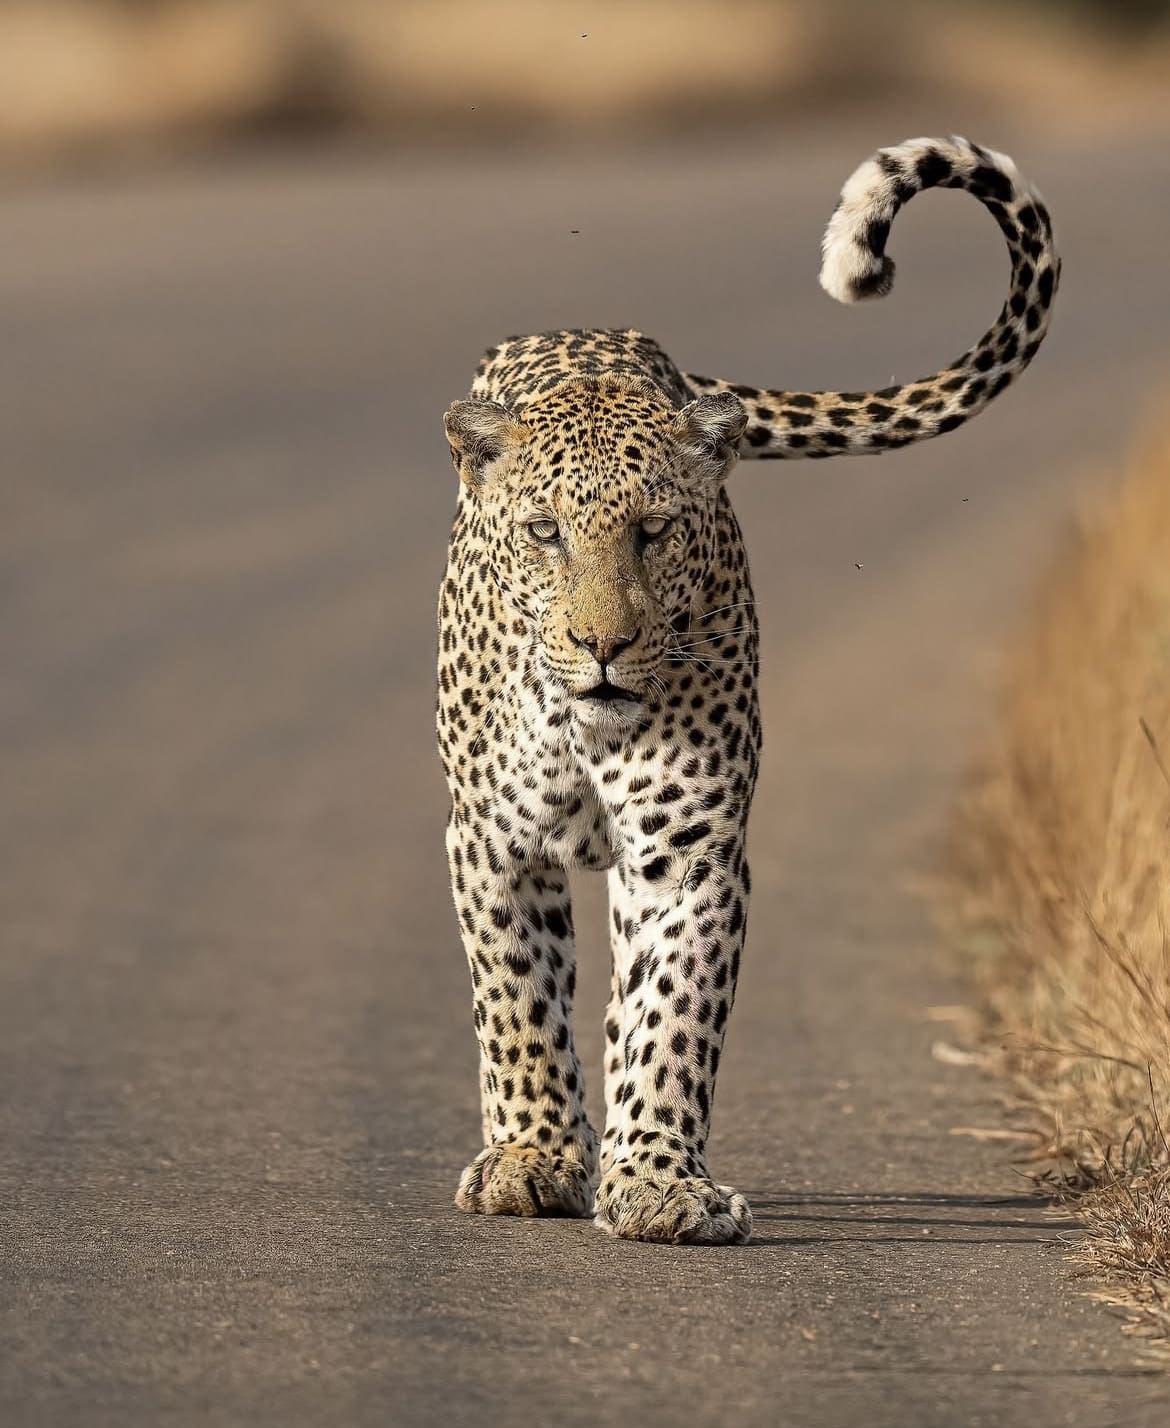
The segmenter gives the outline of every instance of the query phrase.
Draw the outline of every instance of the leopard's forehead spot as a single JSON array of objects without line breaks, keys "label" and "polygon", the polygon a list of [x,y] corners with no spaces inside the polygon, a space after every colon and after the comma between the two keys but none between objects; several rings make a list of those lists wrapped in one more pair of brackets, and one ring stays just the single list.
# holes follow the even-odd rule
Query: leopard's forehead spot
[{"label": "leopard's forehead spot", "polygon": [[671,428],[677,412],[662,392],[643,379],[608,376],[568,381],[525,406],[520,414],[531,435],[518,471],[523,490],[571,505],[594,508],[599,504],[615,508],[642,501],[655,489],[669,483],[679,463],[679,450]]}]

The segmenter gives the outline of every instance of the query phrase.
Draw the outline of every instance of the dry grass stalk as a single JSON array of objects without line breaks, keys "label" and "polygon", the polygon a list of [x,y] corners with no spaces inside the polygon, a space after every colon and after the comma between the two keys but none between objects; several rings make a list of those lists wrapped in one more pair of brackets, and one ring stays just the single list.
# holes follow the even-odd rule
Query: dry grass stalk
[{"label": "dry grass stalk", "polygon": [[1047,583],[1009,668],[998,746],[962,812],[959,837],[958,914],[990,1010],[986,1032],[1016,1084],[1027,1122],[1040,1129],[1050,1168],[1037,1179],[1076,1207],[1089,1231],[1075,1252],[1082,1264],[1107,1276],[1111,1301],[1126,1305],[1141,1331],[1170,1339],[1170,829],[1170,433],[1164,430],[1136,452],[1124,482],[1070,540]]}]

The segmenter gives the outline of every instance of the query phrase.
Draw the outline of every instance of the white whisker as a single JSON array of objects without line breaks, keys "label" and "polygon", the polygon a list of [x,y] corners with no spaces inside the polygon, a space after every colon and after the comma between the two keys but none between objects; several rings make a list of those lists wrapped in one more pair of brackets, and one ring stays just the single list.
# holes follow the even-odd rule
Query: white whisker
[{"label": "white whisker", "polygon": [[664,657],[665,662],[688,663],[697,664],[709,669],[712,664],[729,664],[734,665],[742,663],[744,659],[740,656],[728,657],[711,656],[705,660],[697,656],[681,652],[673,655],[668,655]]},{"label": "white whisker", "polygon": [[754,599],[745,600],[731,603],[706,612],[697,618],[703,622],[713,617],[716,615],[730,610],[749,607],[755,604]]},{"label": "white whisker", "polygon": [[742,626],[713,632],[708,635],[699,637],[693,640],[685,642],[675,642],[678,648],[689,648],[695,645],[702,644],[725,638],[738,636],[752,631],[754,627],[749,625]]}]

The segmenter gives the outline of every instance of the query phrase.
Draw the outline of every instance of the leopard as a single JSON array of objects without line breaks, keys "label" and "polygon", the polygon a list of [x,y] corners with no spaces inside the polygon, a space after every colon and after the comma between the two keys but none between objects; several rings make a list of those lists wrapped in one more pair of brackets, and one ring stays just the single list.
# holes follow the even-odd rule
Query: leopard
[{"label": "leopard", "polygon": [[[665,1244],[742,1245],[753,1232],[748,1198],[711,1174],[707,1154],[715,1087],[744,947],[751,884],[745,840],[762,744],[758,680],[759,630],[745,544],[728,495],[728,479],[740,458],[787,459],[879,454],[956,430],[998,397],[1031,362],[1047,333],[1061,270],[1048,208],[1008,156],[958,137],[917,139],[876,151],[847,180],[823,237],[820,285],[844,303],[887,295],[896,272],[886,244],[900,207],[926,188],[963,189],[990,210],[1006,241],[1011,267],[1008,296],[991,328],[952,364],[919,380],[862,392],[766,389],[680,371],[657,342],[635,329],[562,330],[509,338],[483,355],[467,397],[452,402],[443,420],[459,491],[438,607],[438,744],[450,799],[446,841],[454,905],[471,977],[483,1144],[459,1179],[455,1205],[482,1215],[589,1217],[612,1237]],[[610,993],[603,1026],[604,1125],[600,1137],[590,1123],[572,1021],[576,966],[569,875],[605,872],[609,897]]]}]

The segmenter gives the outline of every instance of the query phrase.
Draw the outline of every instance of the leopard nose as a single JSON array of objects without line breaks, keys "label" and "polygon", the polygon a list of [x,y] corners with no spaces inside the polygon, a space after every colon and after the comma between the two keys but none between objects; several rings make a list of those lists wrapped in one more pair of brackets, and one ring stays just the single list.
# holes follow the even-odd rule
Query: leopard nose
[{"label": "leopard nose", "polygon": [[636,630],[632,636],[604,636],[592,635],[580,636],[570,629],[569,638],[579,647],[587,649],[603,667],[614,659],[619,653],[633,645],[640,632]]}]

